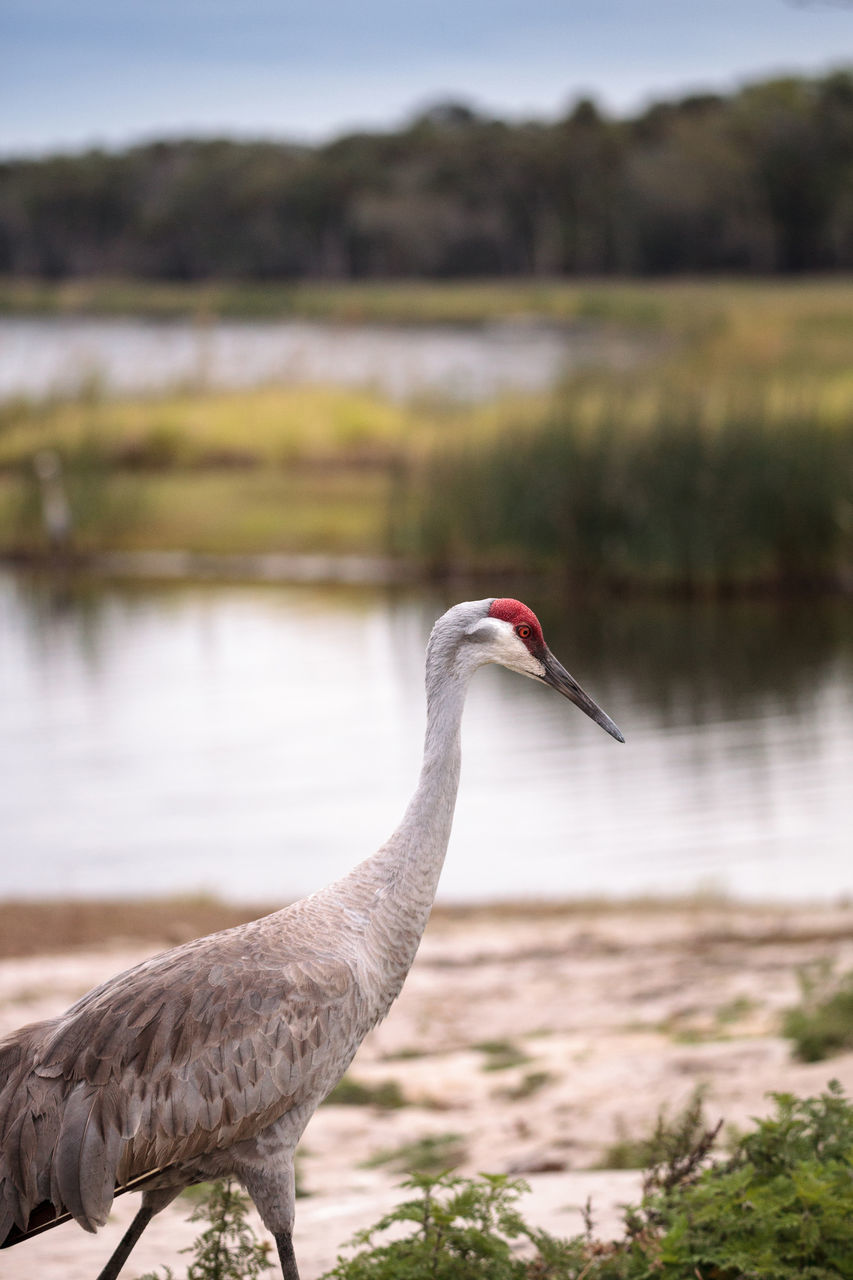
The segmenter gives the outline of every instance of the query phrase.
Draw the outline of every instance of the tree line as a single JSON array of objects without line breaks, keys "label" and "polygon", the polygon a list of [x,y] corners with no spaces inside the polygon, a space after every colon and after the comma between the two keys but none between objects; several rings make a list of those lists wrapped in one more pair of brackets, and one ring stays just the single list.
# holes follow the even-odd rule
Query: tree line
[{"label": "tree line", "polygon": [[838,71],[819,78],[787,77],[752,84],[728,95],[704,94],[656,104],[629,119],[608,118],[591,100],[581,100],[558,122],[508,123],[450,101],[424,112],[396,132],[356,132],[320,146],[222,140],[161,141],[120,151],[9,159],[0,164],[0,274],[44,278],[120,276],[173,280],[421,277],[732,272],[785,273],[853,268],[853,71]]}]

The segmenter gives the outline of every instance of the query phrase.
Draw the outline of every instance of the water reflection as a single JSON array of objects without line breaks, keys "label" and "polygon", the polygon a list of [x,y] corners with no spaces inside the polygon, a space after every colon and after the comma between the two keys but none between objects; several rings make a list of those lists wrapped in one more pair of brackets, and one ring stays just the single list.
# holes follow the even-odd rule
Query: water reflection
[{"label": "water reflection", "polygon": [[[70,584],[58,599],[43,582],[0,576],[0,828],[4,833],[0,893],[161,893],[202,888],[251,900],[282,901],[315,888],[379,845],[402,812],[417,773],[421,741],[423,645],[432,620],[452,599],[433,594],[299,588]],[[661,601],[586,602],[533,598],[554,651],[623,729],[629,742],[621,748],[564,701],[511,674],[492,669],[477,676],[466,715],[463,781],[455,831],[441,892],[445,899],[681,892],[709,886],[756,897],[834,897],[851,889],[848,796],[853,753],[853,607],[849,601],[753,601],[714,606]]]}]

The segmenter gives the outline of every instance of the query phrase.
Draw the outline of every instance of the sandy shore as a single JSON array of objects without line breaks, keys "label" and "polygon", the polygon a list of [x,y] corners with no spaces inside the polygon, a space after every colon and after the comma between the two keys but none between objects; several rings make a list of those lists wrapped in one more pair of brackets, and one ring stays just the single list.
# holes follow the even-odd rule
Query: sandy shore
[{"label": "sandy shore", "polygon": [[[324,1106],[307,1130],[299,1175],[309,1194],[298,1203],[296,1246],[304,1280],[319,1276],[354,1230],[371,1222],[398,1199],[401,1174],[391,1162],[365,1168],[366,1162],[416,1139],[454,1134],[461,1170],[522,1173],[532,1188],[522,1207],[528,1219],[562,1235],[581,1229],[579,1208],[590,1195],[601,1233],[619,1225],[619,1205],[636,1195],[640,1178],[634,1172],[592,1170],[617,1137],[647,1135],[661,1107],[675,1111],[701,1082],[707,1089],[707,1117],[738,1125],[768,1109],[768,1091],[817,1092],[834,1076],[853,1092],[853,1053],[814,1065],[796,1064],[779,1032],[781,1012],[798,998],[797,968],[823,958],[853,968],[853,908],[782,909],[690,904],[663,909],[645,906],[439,913],[430,926],[403,994],[387,1019],[363,1044],[349,1076],[367,1085],[395,1081],[408,1105],[390,1111],[368,1106]],[[0,1035],[23,1023],[57,1013],[96,982],[158,950],[157,940],[0,961]],[[104,1231],[92,1238],[71,1223],[0,1255],[0,1274],[8,1280],[92,1280],[136,1209],[136,1197],[122,1197]],[[181,1201],[153,1222],[124,1272],[130,1278],[166,1262],[183,1276],[181,1250],[197,1233]],[[500,1067],[498,1054],[476,1046],[507,1040],[517,1052],[515,1065]]]}]

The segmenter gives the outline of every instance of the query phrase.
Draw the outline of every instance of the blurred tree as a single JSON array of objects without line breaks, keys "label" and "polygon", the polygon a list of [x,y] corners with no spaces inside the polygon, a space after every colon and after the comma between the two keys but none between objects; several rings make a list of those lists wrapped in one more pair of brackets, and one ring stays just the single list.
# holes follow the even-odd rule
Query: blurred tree
[{"label": "blurred tree", "polygon": [[853,72],[839,71],[818,79],[786,77],[751,85],[727,97],[708,93],[655,104],[630,121],[609,119],[587,98],[554,123],[500,121],[455,100],[433,104],[394,133],[355,133],[316,148],[226,140],[161,142],[118,152],[0,162],[0,273],[41,277],[120,275],[173,279],[598,274],[726,271],[783,272],[853,268]]}]

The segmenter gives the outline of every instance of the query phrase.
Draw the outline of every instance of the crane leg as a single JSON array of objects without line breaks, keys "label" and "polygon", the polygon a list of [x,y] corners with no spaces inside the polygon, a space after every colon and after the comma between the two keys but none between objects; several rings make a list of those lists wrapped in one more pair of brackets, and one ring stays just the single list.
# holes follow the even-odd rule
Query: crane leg
[{"label": "crane leg", "polygon": [[299,1280],[298,1271],[292,1241],[292,1234],[288,1231],[275,1233],[275,1238],[282,1270],[283,1280]]},{"label": "crane leg", "polygon": [[156,1211],[149,1206],[143,1205],[137,1213],[119,1244],[105,1266],[99,1274],[96,1280],[116,1280],[135,1245]]}]

